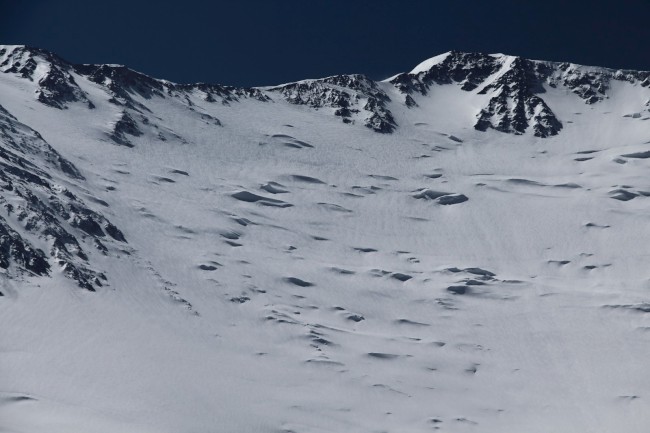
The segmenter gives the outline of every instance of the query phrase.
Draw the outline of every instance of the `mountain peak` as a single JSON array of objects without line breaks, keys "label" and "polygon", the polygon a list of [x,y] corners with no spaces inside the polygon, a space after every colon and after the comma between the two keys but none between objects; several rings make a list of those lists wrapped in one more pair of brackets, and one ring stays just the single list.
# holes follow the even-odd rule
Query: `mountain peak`
[{"label": "mountain peak", "polygon": [[[594,104],[607,98],[612,81],[625,82],[650,87],[650,72],[625,71],[583,66],[570,63],[546,62],[500,53],[490,54],[452,50],[427,59],[415,66],[410,72],[398,74],[381,82],[376,82],[360,74],[337,75],[320,79],[309,79],[281,85],[246,89],[203,83],[182,85],[151,77],[122,65],[106,64],[90,64],[74,65],[45,50],[22,45],[0,45],[0,72],[16,75],[35,83],[34,93],[39,101],[54,108],[65,109],[71,104],[82,102],[90,108],[95,107],[92,99],[77,81],[88,80],[107,89],[114,104],[130,109],[141,110],[143,106],[138,98],[181,98],[186,104],[191,93],[198,92],[209,102],[231,103],[245,97],[267,102],[277,98],[296,105],[303,105],[335,116],[347,124],[360,123],[377,132],[391,133],[401,126],[393,114],[397,103],[415,110],[429,93],[440,86],[457,86],[462,91],[476,95],[473,127],[481,132],[490,129],[520,135],[529,131],[540,137],[557,136],[564,123],[546,99],[548,90],[561,89],[578,96],[585,104]],[[122,118],[135,119],[127,113]],[[137,131],[136,124],[127,131]],[[129,140],[119,139],[123,144]]]},{"label": "mountain peak", "polygon": [[432,57],[420,63],[409,72],[409,74],[416,74],[430,70],[434,66],[444,61],[452,52],[451,51]]},{"label": "mountain peak", "polygon": [[74,65],[37,50],[13,46],[0,51],[0,431],[43,433],[78,432],[170,432],[249,431],[310,433],[357,432],[593,432],[647,433],[650,347],[647,258],[650,208],[650,80],[648,75],[529,60],[515,56],[450,51],[381,83],[355,73],[249,89],[209,84],[173,84],[115,65]]}]

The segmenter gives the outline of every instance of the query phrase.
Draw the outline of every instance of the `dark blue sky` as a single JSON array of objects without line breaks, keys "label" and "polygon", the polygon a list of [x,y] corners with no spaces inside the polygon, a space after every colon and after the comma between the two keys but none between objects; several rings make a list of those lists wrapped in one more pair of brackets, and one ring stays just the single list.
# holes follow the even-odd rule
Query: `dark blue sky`
[{"label": "dark blue sky", "polygon": [[310,0],[143,1],[135,0],[0,0],[0,43],[33,45],[50,50],[75,63],[120,63],[153,76],[179,82],[201,81],[245,86],[274,84],[341,73],[364,73],[377,80],[410,69],[425,58],[453,49],[467,51],[500,52],[534,58],[622,68],[650,70],[650,0],[592,1],[465,1],[405,0],[398,1]]}]

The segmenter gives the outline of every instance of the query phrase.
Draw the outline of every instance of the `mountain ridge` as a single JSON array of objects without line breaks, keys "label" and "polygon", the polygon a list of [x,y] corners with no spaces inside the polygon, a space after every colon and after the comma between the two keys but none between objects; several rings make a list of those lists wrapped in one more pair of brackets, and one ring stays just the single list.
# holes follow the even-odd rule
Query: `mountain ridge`
[{"label": "mountain ridge", "polygon": [[[147,98],[153,95],[161,96],[202,90],[207,101],[231,102],[240,97],[251,97],[265,102],[278,95],[287,102],[319,108],[326,106],[334,108],[333,114],[347,123],[353,122],[352,114],[363,113],[362,124],[377,132],[390,133],[398,126],[384,103],[391,99],[379,83],[389,83],[405,96],[403,103],[408,107],[416,105],[412,95],[413,91],[425,95],[430,85],[459,84],[463,90],[492,96],[475,115],[474,129],[483,131],[490,128],[506,133],[523,134],[531,128],[535,136],[546,137],[558,134],[562,128],[562,123],[543,99],[544,86],[565,88],[582,98],[588,104],[594,104],[607,97],[606,92],[611,81],[625,81],[645,87],[650,86],[650,72],[584,66],[571,63],[530,60],[517,56],[450,51],[424,61],[410,72],[398,74],[386,80],[374,81],[362,74],[336,75],[318,79],[308,79],[282,85],[244,88],[205,83],[177,84],[167,80],[153,78],[122,65],[86,64],[74,65],[47,51],[32,47],[18,46],[0,46],[0,67],[6,73],[15,73],[31,80],[37,79],[40,85],[37,94],[39,101],[57,108],[64,108],[67,102],[84,102],[93,107],[69,73],[73,71],[100,85],[106,85],[116,96],[114,102],[133,108],[128,92],[135,92]],[[41,77],[34,77],[37,56],[43,57],[50,69]],[[116,140],[126,143],[119,133]]]},{"label": "mountain ridge", "polygon": [[650,242],[650,91],[646,75],[532,61],[512,56],[451,52],[382,82],[355,73],[258,88],[175,84],[113,65],[72,66],[52,55],[0,47],[0,330],[0,431],[39,433],[182,433],[238,431],[298,433],[369,432],[608,432],[646,433],[650,403],[647,246]]},{"label": "mountain ridge", "polygon": [[[14,75],[33,83],[36,100],[45,106],[61,110],[78,103],[91,111],[96,109],[92,96],[78,84],[79,79],[98,86],[109,95],[108,103],[116,107],[118,115],[103,135],[118,146],[133,147],[134,140],[147,136],[163,141],[178,139],[187,144],[187,140],[166,125],[146,103],[153,98],[175,100],[192,113],[197,113],[202,121],[223,128],[223,121],[202,110],[198,113],[193,97],[211,104],[218,103],[226,107],[244,98],[267,104],[282,102],[315,110],[326,110],[345,124],[360,123],[372,131],[390,135],[401,127],[391,110],[419,110],[416,99],[424,98],[420,103],[434,101],[428,94],[445,85],[456,86],[476,98],[482,98],[472,126],[477,131],[484,132],[489,129],[522,136],[532,130],[534,136],[544,138],[558,135],[565,126],[542,98],[548,89],[565,88],[565,92],[576,95],[586,106],[596,104],[608,98],[607,93],[612,81],[626,82],[643,88],[650,87],[650,72],[624,71],[562,63],[529,60],[514,56],[451,51],[423,61],[410,72],[396,75],[384,81],[374,81],[361,74],[338,75],[317,79],[310,79],[274,86],[243,88],[213,84],[178,84],[148,76],[122,65],[74,65],[43,49],[17,45],[0,47],[0,71],[5,74]],[[81,260],[87,260],[86,254],[70,233],[63,234],[62,228],[51,226],[44,233],[58,233],[51,251],[62,251],[69,256],[62,244],[63,239],[72,239]],[[107,250],[100,240],[104,233],[97,222],[104,218],[84,205],[84,213],[89,216],[96,247],[105,254]],[[70,274],[85,288],[93,290],[102,284],[100,279],[81,276],[80,270]],[[65,175],[84,180],[76,166],[58,155]],[[116,240],[126,242],[120,230],[108,222],[103,222]],[[3,107],[4,131],[15,128],[6,122],[19,122]],[[69,220],[70,214],[61,212],[59,204],[49,213]],[[7,235],[17,245],[31,246],[23,237]],[[8,265],[12,255],[6,247],[2,262]],[[307,144],[296,140],[291,145],[299,148]],[[42,260],[44,256],[37,248],[35,259]],[[428,191],[439,201],[440,193]],[[57,220],[52,216],[47,216],[51,222]],[[36,140],[43,140],[37,131]],[[650,98],[645,106],[650,107]]]}]

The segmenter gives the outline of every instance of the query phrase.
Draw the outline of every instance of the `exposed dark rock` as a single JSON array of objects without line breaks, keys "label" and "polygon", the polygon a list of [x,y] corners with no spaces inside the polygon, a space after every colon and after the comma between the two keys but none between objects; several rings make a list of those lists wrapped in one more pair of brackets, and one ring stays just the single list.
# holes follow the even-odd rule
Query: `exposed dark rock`
[{"label": "exposed dark rock", "polygon": [[94,104],[88,99],[86,94],[79,87],[72,76],[67,72],[57,67],[52,66],[46,75],[39,80],[40,89],[37,94],[37,99],[44,104],[60,109],[67,108],[67,104],[71,102],[84,101],[89,108],[94,108]]},{"label": "exposed dark rock", "polygon": [[127,242],[122,232],[115,226],[111,223],[110,222],[106,222],[104,228],[107,234],[116,240],[125,243]]},{"label": "exposed dark rock", "polygon": [[0,268],[7,269],[13,261],[19,266],[37,275],[48,275],[50,270],[50,265],[45,254],[42,250],[34,248],[31,244],[9,226],[4,218],[0,215]]},{"label": "exposed dark rock", "polygon": [[[396,125],[392,115],[388,109],[386,104],[389,100],[388,96],[379,88],[375,82],[362,75],[338,75],[318,80],[307,80],[276,87],[269,89],[270,92],[277,92],[287,101],[293,104],[309,106],[316,109],[327,107],[333,109],[333,114],[342,118],[344,123],[351,123],[356,115],[362,115],[365,126],[377,132],[388,133],[392,132]],[[362,100],[366,101],[364,105],[360,105]]]},{"label": "exposed dark rock", "polygon": [[476,129],[484,131],[488,128],[493,128],[499,131],[523,134],[532,125],[535,136],[544,137],[555,135],[561,130],[562,124],[542,99],[534,94],[540,90],[540,78],[536,73],[536,63],[516,57],[508,66],[508,70],[493,82],[481,89],[478,93],[492,95],[487,106],[481,110],[477,117]]},{"label": "exposed dark rock", "polygon": [[431,85],[459,84],[464,91],[473,91],[488,77],[498,71],[500,66],[497,60],[492,56],[476,53],[467,53],[452,51],[443,61],[433,66],[428,70],[413,74],[407,73],[399,74],[389,82],[403,93],[410,94],[415,92],[426,95]]},{"label": "exposed dark rock", "polygon": [[[0,207],[4,212],[0,217],[0,266],[15,274],[28,273],[43,276],[48,275],[53,264],[57,265],[66,276],[73,280],[81,287],[92,291],[104,285],[105,279],[102,273],[92,269],[86,246],[99,251],[103,255],[111,252],[100,239],[106,239],[104,228],[117,241],[125,242],[122,233],[104,217],[92,209],[68,189],[60,186],[57,179],[78,180],[84,179],[74,165],[57,153],[38,133],[20,122],[0,106],[0,182],[3,192],[0,196]],[[31,244],[36,240],[49,246],[49,255]],[[96,203],[106,203],[95,198]]]},{"label": "exposed dark rock", "polygon": [[125,110],[113,127],[110,137],[115,143],[129,147],[133,147],[133,145],[126,136],[129,135],[135,137],[141,136],[142,132],[133,118]]},{"label": "exposed dark rock", "polygon": [[[271,100],[270,95],[276,95],[293,104],[307,105],[315,109],[328,108],[345,123],[361,122],[370,129],[382,133],[390,133],[398,126],[388,107],[390,100],[386,92],[375,82],[362,75],[338,75],[317,80],[307,80],[269,88],[242,88],[205,83],[179,84],[153,78],[120,65],[74,65],[47,51],[31,47],[17,46],[3,49],[0,71],[34,81],[38,63],[45,63],[48,68],[46,74],[38,78],[36,96],[43,104],[62,109],[75,102],[85,103],[89,108],[95,107],[78,85],[73,74],[78,74],[102,86],[113,95],[110,102],[141,113],[150,110],[139,100],[155,98],[176,98],[193,110],[192,95],[197,96],[208,102],[228,105],[244,98],[266,102]],[[453,51],[426,71],[398,74],[389,82],[404,94],[404,104],[411,108],[418,107],[413,94],[426,95],[433,85],[458,85],[462,90],[486,95],[486,102],[476,115],[475,128],[482,131],[489,129],[516,134],[531,133],[541,138],[558,134],[563,125],[541,97],[547,87],[563,87],[574,93],[588,104],[594,104],[606,98],[612,81],[624,81],[650,87],[650,72],[585,67],[568,63],[558,63],[528,60],[517,57]],[[125,126],[120,125],[112,138],[120,144],[129,145],[126,135],[137,135],[132,123],[124,118]],[[219,120],[203,113],[202,117],[218,124]],[[294,142],[286,142],[290,147],[307,147]]]},{"label": "exposed dark rock", "polygon": [[138,105],[134,100],[132,95],[137,95],[148,100],[154,96],[164,97],[167,90],[162,80],[158,80],[120,65],[75,65],[74,67],[76,72],[87,77],[90,80],[105,87],[110,90],[116,99],[115,101],[134,109]]},{"label": "exposed dark rock", "polygon": [[33,82],[36,78],[34,74],[38,63],[46,63],[48,67],[43,76],[38,79],[36,95],[38,101],[48,106],[60,109],[65,109],[69,103],[78,102],[85,103],[88,108],[95,108],[86,93],[79,87],[71,73],[73,69],[72,65],[58,56],[41,49],[25,46],[14,46],[6,56],[5,60],[0,65],[0,71],[18,75]]},{"label": "exposed dark rock", "polygon": [[[545,92],[544,86],[554,87],[563,86],[580,97],[588,104],[593,104],[607,97],[606,93],[612,80],[635,82],[645,85],[650,85],[650,72],[626,71],[618,71],[602,68],[592,68],[566,63],[557,63],[527,60],[518,57],[496,56],[478,53],[465,53],[452,51],[442,60],[425,71],[399,74],[389,82],[407,96],[404,103],[411,108],[414,101],[410,96],[415,93],[426,95],[432,86],[455,84],[463,90],[489,96],[488,103],[478,112],[475,129],[484,131],[490,128],[507,133],[522,134],[530,129],[535,136],[546,137],[558,134],[563,125],[540,96]],[[488,82],[489,77],[497,78]]]}]

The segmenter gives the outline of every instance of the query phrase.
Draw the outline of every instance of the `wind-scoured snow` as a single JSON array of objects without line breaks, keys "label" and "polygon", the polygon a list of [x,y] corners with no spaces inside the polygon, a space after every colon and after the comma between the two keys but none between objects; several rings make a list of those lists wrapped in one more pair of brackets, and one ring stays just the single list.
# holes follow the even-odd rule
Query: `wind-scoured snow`
[{"label": "wind-scoured snow", "polygon": [[[252,89],[207,84],[178,85],[113,65],[71,65],[51,54],[20,46],[1,46],[0,51],[0,181],[0,230],[0,280],[0,431],[16,433],[134,432],[171,433],[251,431],[256,432],[605,432],[646,433],[650,419],[650,307],[648,259],[650,200],[650,80],[647,72],[617,71],[509,57],[450,52],[382,83],[355,74]],[[29,245],[48,272],[38,272],[9,246]],[[73,238],[86,257],[69,248],[68,257],[51,246]],[[74,279],[70,265],[101,279]],[[56,80],[43,82],[41,71],[58,70]],[[81,224],[74,216],[87,216],[99,226]]]},{"label": "wind-scoured snow", "polygon": [[435,65],[439,64],[449,56],[450,52],[448,52],[433,57],[422,62],[410,71],[410,74],[417,74],[421,72],[425,72],[431,69]]}]

